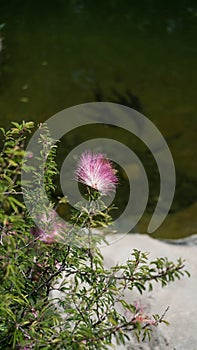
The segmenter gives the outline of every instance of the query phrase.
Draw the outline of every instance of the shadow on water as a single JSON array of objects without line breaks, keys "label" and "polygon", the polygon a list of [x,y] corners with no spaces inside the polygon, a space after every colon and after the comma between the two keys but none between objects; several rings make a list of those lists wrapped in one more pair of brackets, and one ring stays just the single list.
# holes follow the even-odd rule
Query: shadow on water
[{"label": "shadow on water", "polygon": [[[67,155],[75,147],[81,143],[95,138],[108,138],[116,140],[130,148],[140,159],[146,171],[149,184],[149,196],[147,206],[145,212],[145,216],[150,217],[153,213],[159,197],[160,185],[160,178],[156,162],[150,150],[144,145],[142,141],[128,131],[115,126],[98,124],[96,126],[88,125],[77,128],[66,135],[61,141],[67,150]],[[174,199],[169,212],[169,216],[173,217],[182,211],[186,210],[195,204],[197,196],[197,180],[190,177],[185,173],[176,168],[176,187]],[[94,101],[101,102],[107,101],[123,105],[137,110],[143,114],[144,108],[142,100],[127,88],[123,94],[115,88],[111,88],[111,93],[106,98],[104,91],[98,86],[94,91]],[[114,199],[114,203],[119,209],[115,211],[112,214],[113,219],[116,219],[124,210],[128,202],[128,196],[130,191],[129,182],[126,172],[116,164],[121,185],[118,187],[116,195]],[[172,232],[164,234],[159,232],[154,237],[173,238],[173,234]],[[65,157],[65,152],[61,153],[61,150],[58,154],[59,164],[61,165]],[[166,138],[167,143],[169,143],[180,137],[180,134],[176,134],[172,137]],[[71,208],[69,204],[61,211],[67,211],[67,218]],[[57,196],[62,195],[60,187]],[[177,237],[182,237],[180,232],[175,235]],[[148,228],[142,225],[144,232]],[[133,166],[132,164],[127,166]]]},{"label": "shadow on water", "polygon": [[[172,206],[169,213],[175,213],[181,210],[186,208],[196,202],[197,196],[197,180],[191,178],[186,174],[176,169],[176,188],[175,195]],[[150,193],[149,201],[147,207],[147,212],[153,212],[156,204],[156,200],[159,194],[159,175],[156,164],[154,158],[149,150],[145,150],[144,152],[140,152],[136,150],[148,174],[149,179]],[[107,101],[117,103],[135,109],[143,114],[144,110],[143,105],[139,97],[134,94],[128,87],[124,94],[121,93],[114,88],[111,89],[112,93],[109,97],[105,98],[104,93],[101,88],[97,88],[94,95],[96,101],[101,102]],[[132,138],[126,132],[124,138],[127,145],[132,149],[133,143],[128,141]],[[171,141],[177,140],[180,134],[176,134],[171,137],[167,137],[166,140],[168,144]]]},{"label": "shadow on water", "polygon": [[106,101],[120,104],[134,109],[142,113],[143,113],[143,107],[139,98],[139,97],[132,93],[130,89],[127,88],[124,94],[123,94],[116,89],[117,88],[112,88],[111,91],[111,96],[108,97],[104,96],[104,93],[101,87],[97,87],[94,92],[94,95],[95,101],[100,102],[104,102]]}]

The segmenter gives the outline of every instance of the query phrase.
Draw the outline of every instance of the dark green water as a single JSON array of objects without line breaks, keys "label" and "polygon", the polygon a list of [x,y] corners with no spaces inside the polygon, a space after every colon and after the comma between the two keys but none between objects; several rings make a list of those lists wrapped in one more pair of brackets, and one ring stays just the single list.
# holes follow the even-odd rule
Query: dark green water
[{"label": "dark green water", "polygon": [[[177,173],[177,190],[171,211],[165,222],[155,234],[159,237],[173,238],[186,236],[197,232],[196,210],[197,186],[196,138],[197,132],[197,71],[196,67],[197,57],[197,1],[147,1],[109,0],[97,2],[84,0],[67,1],[60,0],[36,2],[37,1],[0,1],[0,23],[6,23],[1,32],[4,47],[0,57],[0,114],[1,126],[8,127],[12,120],[33,120],[37,123],[43,121],[64,108],[82,103],[94,101],[112,101],[128,105],[142,111],[159,129],[166,139],[173,155]],[[159,190],[159,182],[157,170],[151,155],[134,141],[120,134],[119,139],[130,145],[138,154],[146,168],[150,183],[150,196],[148,206],[140,227],[145,233],[147,224],[156,203]],[[68,150],[72,148],[74,143],[86,140],[89,136],[88,129],[81,135],[70,135],[64,142]],[[60,151],[59,160],[64,151]]]}]

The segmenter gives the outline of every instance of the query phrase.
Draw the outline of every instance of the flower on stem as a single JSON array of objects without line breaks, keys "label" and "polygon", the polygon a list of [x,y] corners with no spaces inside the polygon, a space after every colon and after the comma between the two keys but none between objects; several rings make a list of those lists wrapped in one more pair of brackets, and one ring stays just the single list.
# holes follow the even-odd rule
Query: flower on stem
[{"label": "flower on stem", "polygon": [[47,244],[51,244],[55,242],[57,240],[55,239],[60,239],[62,234],[64,233],[67,228],[62,222],[57,219],[56,220],[56,216],[55,212],[50,212],[50,213],[47,217],[46,213],[40,215],[39,220],[42,224],[43,228],[35,227],[30,228],[30,233],[37,239]]},{"label": "flower on stem", "polygon": [[104,154],[100,153],[93,153],[90,151],[85,151],[81,156],[79,160],[75,174],[76,180],[96,190],[101,194],[105,195],[115,191],[116,187],[118,183],[118,179],[116,175],[116,171],[113,167],[111,162]]},{"label": "flower on stem", "polygon": [[145,309],[147,308],[138,301],[134,301],[133,305],[135,309],[135,311],[133,312],[131,312],[128,310],[125,311],[124,315],[127,319],[129,321],[133,323],[134,324],[141,324],[141,326],[149,325],[153,325],[156,326],[157,324],[153,317],[146,314]]},{"label": "flower on stem", "polygon": [[156,324],[155,320],[154,320],[148,316],[141,314],[137,314],[139,315],[136,315],[134,320],[131,322],[136,323],[137,323],[137,322],[141,324],[144,323],[142,324],[156,325]]},{"label": "flower on stem", "polygon": [[137,323],[149,325],[156,325],[155,319],[154,321],[153,318],[149,316],[145,313],[145,307],[142,305],[137,301],[136,302],[135,300],[134,305],[136,309],[136,312],[134,316],[132,321],[133,323]]}]

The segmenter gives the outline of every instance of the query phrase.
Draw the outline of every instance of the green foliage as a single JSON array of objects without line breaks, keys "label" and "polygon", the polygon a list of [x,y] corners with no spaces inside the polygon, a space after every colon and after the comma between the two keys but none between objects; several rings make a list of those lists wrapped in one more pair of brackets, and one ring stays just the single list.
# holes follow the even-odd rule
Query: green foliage
[{"label": "green foliage", "polygon": [[[1,264],[0,275],[0,349],[5,350],[11,349],[28,350],[32,349],[57,350],[108,349],[114,336],[118,344],[124,344],[133,334],[140,340],[150,336],[152,328],[165,321],[163,316],[156,315],[152,316],[146,315],[138,305],[127,303],[124,298],[125,291],[137,289],[141,294],[146,289],[153,289],[153,282],[160,282],[163,287],[176,278],[180,278],[184,273],[184,265],[181,259],[174,263],[165,258],[159,258],[149,263],[147,254],[134,250],[125,265],[117,265],[109,269],[105,268],[98,244],[93,244],[91,228],[101,224],[108,226],[110,219],[109,211],[99,199],[97,194],[91,194],[89,207],[78,204],[78,210],[71,216],[75,227],[86,228],[91,239],[90,244],[82,247],[54,241],[47,244],[32,234],[32,227],[35,226],[23,202],[20,180],[22,164],[26,171],[32,171],[31,167],[24,163],[25,147],[25,141],[33,126],[32,122],[22,124],[14,123],[12,128],[6,132],[2,129],[4,140],[0,156],[0,197],[1,201],[0,212],[1,235],[0,248],[0,260]],[[54,191],[53,177],[57,172],[55,160],[56,147],[51,139],[46,126],[40,126],[41,134],[39,141],[43,145],[40,157],[45,160],[44,179],[45,189],[49,197]],[[34,181],[38,185],[38,193],[34,193],[30,186],[29,193],[29,202],[33,196],[42,196],[42,168],[39,173],[34,173]],[[123,314],[116,311],[119,304],[124,309]]]},{"label": "green foliage", "polygon": [[2,128],[1,130],[3,134],[3,147],[0,153],[0,222],[2,226],[2,232],[6,234],[9,231],[13,233],[23,231],[26,224],[25,215],[24,211],[25,207],[22,201],[22,196],[20,184],[20,179],[21,169],[23,158],[25,154],[25,150],[24,149],[26,137],[33,127],[33,122],[24,122],[20,125],[17,123],[12,123],[13,127],[6,132]]}]

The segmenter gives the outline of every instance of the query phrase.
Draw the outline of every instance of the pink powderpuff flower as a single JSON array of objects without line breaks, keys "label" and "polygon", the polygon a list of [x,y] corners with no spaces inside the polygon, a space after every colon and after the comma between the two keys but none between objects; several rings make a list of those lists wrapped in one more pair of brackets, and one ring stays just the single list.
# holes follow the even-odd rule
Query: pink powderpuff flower
[{"label": "pink powderpuff flower", "polygon": [[141,324],[153,325],[157,325],[156,324],[155,320],[154,320],[148,316],[144,315],[139,315],[141,314],[137,315],[136,316],[133,320],[133,323],[137,323],[137,322]]},{"label": "pink powderpuff flower", "polygon": [[118,179],[116,175],[116,171],[113,167],[110,161],[104,154],[100,153],[93,153],[90,151],[85,151],[81,156],[79,160],[75,174],[76,180],[98,191],[102,194],[105,195],[115,191],[116,187],[118,183]]},{"label": "pink powderpuff flower", "polygon": [[30,233],[37,239],[47,244],[51,244],[55,242],[58,238],[60,238],[62,233],[66,230],[67,227],[62,222],[57,219],[56,220],[56,216],[55,212],[51,212],[48,216],[48,218],[46,214],[42,214],[39,218],[39,219],[43,224],[43,228],[34,227],[30,228]]},{"label": "pink powderpuff flower", "polygon": [[136,312],[133,318],[133,323],[138,323],[136,322],[143,324],[156,325],[155,319],[154,321],[151,316],[146,315],[145,310],[145,306],[140,304],[140,302],[135,300],[134,305],[136,309]]},{"label": "pink powderpuff flower", "polygon": [[135,307],[135,311],[134,313],[127,310],[125,311],[124,315],[127,319],[128,321],[131,320],[133,324],[139,323],[140,324],[143,326],[144,325],[156,325],[156,321],[154,320],[152,316],[147,315],[145,311],[146,307],[143,305],[138,301],[134,301],[133,306]]}]

